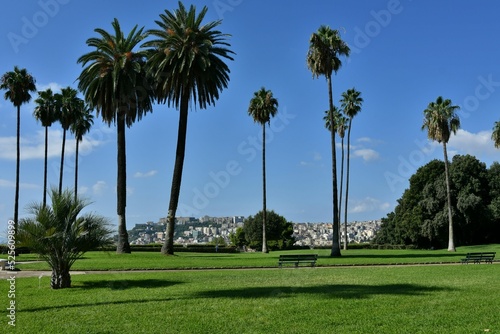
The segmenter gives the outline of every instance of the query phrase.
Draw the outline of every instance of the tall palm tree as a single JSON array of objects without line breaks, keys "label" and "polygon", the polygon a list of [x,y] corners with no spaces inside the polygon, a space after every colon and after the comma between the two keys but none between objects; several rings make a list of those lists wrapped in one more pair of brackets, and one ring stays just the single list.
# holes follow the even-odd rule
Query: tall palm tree
[{"label": "tall palm tree", "polygon": [[[314,77],[325,76],[327,81],[329,101],[330,119],[330,123],[335,129],[335,121],[333,118],[333,112],[334,106],[332,90],[332,73],[338,71],[342,64],[339,56],[349,56],[350,50],[347,44],[341,39],[338,30],[333,30],[327,26],[321,25],[317,32],[311,35],[309,43],[309,49],[307,55],[307,65]],[[331,135],[332,163],[332,177],[333,199],[333,232],[331,256],[341,256],[339,238],[340,224],[339,226],[337,177],[335,131],[330,131]]]},{"label": "tall palm tree", "polygon": [[60,165],[59,187],[58,189],[60,194],[62,192],[63,176],[64,160],[65,152],[66,134],[69,129],[71,125],[74,121],[77,110],[81,101],[77,96],[78,91],[74,89],[68,86],[68,87],[61,89],[61,93],[56,94],[55,97],[57,108],[57,112],[58,116],[57,118],[60,123],[63,130],[63,134]]},{"label": "tall palm tree", "polygon": [[110,241],[107,219],[89,212],[81,216],[81,212],[89,203],[84,199],[73,200],[72,192],[66,190],[61,193],[56,189],[52,189],[50,195],[52,203],[49,207],[35,203],[27,207],[32,216],[21,220],[16,238],[22,246],[30,247],[31,251],[39,254],[41,258],[47,262],[52,269],[51,282],[51,288],[56,289],[67,288],[71,287],[71,280],[70,271],[71,267],[76,260],[82,257],[84,253],[99,247],[109,245]]},{"label": "tall palm tree", "polygon": [[7,100],[11,101],[17,109],[17,120],[16,131],[17,135],[16,154],[16,174],[15,189],[14,212],[14,225],[17,231],[18,218],[19,196],[19,185],[20,163],[20,109],[21,105],[30,101],[31,97],[30,93],[36,91],[35,79],[32,75],[28,73],[26,69],[19,69],[16,65],[13,71],[7,72],[0,78],[0,89],[6,90],[4,97]]},{"label": "tall palm tree", "polygon": [[343,93],[340,101],[342,109],[344,113],[348,118],[349,122],[347,127],[348,131],[347,138],[347,153],[346,176],[346,193],[344,215],[344,248],[346,251],[348,242],[347,229],[348,201],[349,182],[350,166],[350,138],[352,126],[352,121],[355,116],[361,111],[361,107],[364,99],[360,97],[361,93],[354,88],[352,88]]},{"label": "tall palm tree", "polygon": [[263,187],[263,207],[262,224],[263,228],[262,249],[262,253],[268,253],[266,234],[266,220],[267,216],[266,201],[266,178],[265,155],[265,130],[266,124],[270,124],[271,118],[275,116],[278,110],[278,100],[274,98],[272,92],[262,87],[259,91],[255,92],[253,97],[250,101],[250,104],[248,110],[248,114],[253,118],[254,122],[261,124],[263,129],[262,134],[262,165]]},{"label": "tall palm tree", "polygon": [[442,98],[440,95],[435,102],[431,102],[424,111],[424,122],[421,130],[427,129],[428,133],[428,138],[443,144],[443,148],[445,167],[445,173],[447,192],[449,227],[449,236],[448,251],[456,251],[454,243],[453,230],[452,209],[450,189],[449,170],[447,153],[447,149],[446,145],[450,139],[451,133],[455,133],[460,127],[460,120],[456,112],[460,107],[452,104],[451,100]]},{"label": "tall palm tree", "polygon": [[[334,106],[334,116],[333,118],[335,123],[336,129],[334,129],[337,133],[341,139],[341,162],[340,179],[339,202],[338,216],[339,222],[341,221],[342,201],[343,190],[344,170],[345,151],[344,147],[344,143],[345,133],[348,127],[348,118],[342,115],[338,108]],[[325,127],[331,132],[331,127],[329,111],[327,109],[323,118],[325,122]],[[346,249],[345,246],[344,244],[344,249]],[[341,235],[341,233],[338,234]]]},{"label": "tall palm tree", "polygon": [[130,253],[130,247],[126,225],[126,153],[125,128],[130,126],[148,112],[152,112],[152,91],[149,84],[145,66],[146,60],[146,50],[136,49],[137,45],[145,39],[144,28],[138,29],[136,24],[126,37],[116,18],[112,23],[114,35],[100,28],[94,30],[101,36],[94,38],[89,38],[86,44],[96,49],[82,56],[78,60],[84,67],[79,77],[78,87],[83,93],[86,101],[91,109],[95,110],[110,127],[113,122],[117,128],[117,198],[118,236],[117,253]]},{"label": "tall palm tree", "polygon": [[166,237],[161,252],[169,255],[173,254],[173,240],[175,224],[175,216],[178,204],[182,177],[185,149],[189,103],[192,101],[202,109],[212,104],[219,98],[219,92],[228,85],[230,71],[223,59],[233,60],[230,54],[234,53],[227,48],[230,44],[225,41],[228,36],[215,29],[220,24],[221,20],[214,21],[201,25],[208,10],[206,6],[197,15],[195,6],[191,5],[188,11],[180,1],[179,8],[172,12],[166,10],[164,14],[160,14],[160,20],[155,21],[159,29],[149,30],[148,34],[156,38],[143,45],[151,48],[148,63],[149,71],[155,80],[155,93],[157,102],[175,106],[179,111],[179,120],[176,153],[168,211]]},{"label": "tall palm tree", "polygon": [[499,148],[500,146],[500,121],[496,121],[498,122],[495,122],[491,137],[493,141],[496,148]]},{"label": "tall palm tree", "polygon": [[79,161],[78,163],[79,155],[79,143],[83,140],[83,136],[89,132],[93,124],[93,119],[94,117],[90,108],[86,105],[84,101],[81,101],[75,115],[74,121],[71,125],[70,130],[75,136],[76,145],[75,150],[75,176],[74,191],[75,201],[77,200],[78,186],[78,173]]},{"label": "tall palm tree", "polygon": [[43,206],[47,205],[46,204],[47,186],[47,173],[48,151],[48,129],[57,119],[56,107],[55,102],[54,96],[52,91],[49,87],[47,90],[38,92],[39,95],[35,102],[37,105],[34,110],[33,114],[36,119],[41,122],[42,125],[45,129],[45,137],[44,160],[44,174],[43,197]]}]

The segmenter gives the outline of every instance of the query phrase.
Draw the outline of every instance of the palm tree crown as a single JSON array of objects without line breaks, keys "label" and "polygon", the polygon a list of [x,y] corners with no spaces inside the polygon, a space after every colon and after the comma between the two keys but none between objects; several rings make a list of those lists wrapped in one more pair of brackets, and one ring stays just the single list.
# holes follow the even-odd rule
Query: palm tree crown
[{"label": "palm tree crown", "polygon": [[36,90],[35,80],[33,76],[28,73],[26,69],[19,69],[16,65],[13,71],[5,73],[0,80],[0,89],[6,90],[4,97],[7,100],[11,101],[15,107],[19,107],[23,104],[28,102],[31,100],[31,96],[30,92],[35,92]]},{"label": "palm tree crown", "polygon": [[262,87],[259,91],[255,92],[253,97],[250,102],[248,110],[248,114],[253,118],[255,122],[265,126],[266,123],[270,123],[270,119],[276,115],[278,108],[278,102],[276,98],[274,98],[272,92]]},{"label": "palm tree crown", "polygon": [[310,38],[310,44],[307,56],[307,65],[315,77],[322,75],[327,77],[331,77],[332,72],[337,72],[340,68],[342,64],[339,56],[344,56],[348,57],[350,54],[350,49],[346,43],[340,38],[339,30],[332,30],[329,26],[321,25],[317,32],[312,34]]},{"label": "palm tree crown", "polygon": [[79,81],[78,87],[83,93],[85,98],[91,109],[95,109],[98,115],[101,114],[103,120],[109,124],[116,122],[118,117],[124,117],[128,126],[141,119],[144,114],[152,111],[152,102],[149,83],[145,68],[146,50],[133,51],[144,38],[143,28],[139,29],[135,25],[126,38],[116,17],[112,23],[114,36],[99,28],[95,29],[101,38],[89,38],[86,44],[96,49],[82,56],[78,60],[84,67],[78,79]]},{"label": "palm tree crown", "polygon": [[459,108],[459,106],[452,105],[451,99],[444,99],[440,95],[435,102],[431,102],[424,111],[424,123],[421,130],[428,129],[428,138],[439,142],[440,143],[448,143],[451,133],[455,133],[460,127],[460,120],[456,112]]},{"label": "palm tree crown", "polygon": [[156,96],[159,102],[171,104],[177,108],[181,108],[181,100],[187,98],[193,98],[199,105],[202,110],[219,98],[219,91],[228,86],[230,70],[222,58],[233,60],[230,55],[234,53],[226,47],[231,45],[225,40],[230,36],[214,29],[223,22],[219,20],[202,25],[203,20],[208,10],[206,6],[196,15],[196,7],[191,5],[188,12],[183,4],[179,1],[179,8],[173,12],[167,11],[160,15],[160,20],[155,21],[160,29],[149,30],[147,34],[157,38],[144,44],[145,47],[151,47],[150,51],[149,66],[156,83]]},{"label": "palm tree crown", "polygon": [[350,88],[346,92],[342,93],[342,97],[340,101],[342,110],[347,117],[351,120],[356,116],[358,112],[360,112],[363,101],[363,98],[360,97],[361,93],[354,88]]},{"label": "palm tree crown", "polygon": [[46,127],[50,127],[57,119],[56,107],[54,97],[53,91],[49,87],[47,90],[38,92],[38,98],[35,100],[36,106],[34,110],[33,115],[35,119],[41,122],[42,126]]}]

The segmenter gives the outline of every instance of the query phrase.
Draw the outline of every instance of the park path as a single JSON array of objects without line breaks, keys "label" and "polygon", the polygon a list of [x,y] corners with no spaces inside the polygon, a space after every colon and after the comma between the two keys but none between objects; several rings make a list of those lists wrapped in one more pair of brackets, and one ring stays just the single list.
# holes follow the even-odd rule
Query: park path
[{"label": "park path", "polygon": [[[70,275],[99,274],[116,274],[139,273],[177,272],[182,271],[203,271],[226,270],[275,270],[281,268],[275,267],[261,267],[255,268],[249,267],[247,268],[222,268],[172,269],[161,269],[139,270],[101,270],[97,271],[93,270],[87,271],[71,271]],[[449,263],[426,263],[404,264],[391,264],[369,265],[349,265],[327,266],[317,266],[313,268],[306,266],[302,266],[298,268],[291,266],[282,268],[281,270],[323,269],[326,268],[349,268],[372,267],[385,267],[430,266],[453,265],[463,265],[458,262],[451,262]],[[33,271],[31,270],[21,271],[0,270],[0,279],[7,279],[15,276],[16,278],[29,277],[51,277],[51,271]],[[500,261],[494,261],[493,264],[500,264]],[[490,265],[488,264],[468,264],[471,265]]]}]

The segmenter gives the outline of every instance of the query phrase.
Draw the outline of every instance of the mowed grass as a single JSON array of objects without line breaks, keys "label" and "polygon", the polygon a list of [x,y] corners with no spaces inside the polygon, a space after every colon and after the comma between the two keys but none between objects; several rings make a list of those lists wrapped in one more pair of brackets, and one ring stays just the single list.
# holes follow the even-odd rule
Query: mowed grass
[{"label": "mowed grass", "polygon": [[[117,254],[113,252],[87,252],[82,259],[76,261],[71,270],[128,270],[212,268],[253,268],[276,267],[280,253],[314,253],[319,255],[317,266],[358,265],[400,264],[439,263],[458,263],[469,252],[494,251],[500,256],[500,245],[494,245],[488,245],[461,247],[457,248],[457,252],[449,252],[445,250],[367,250],[363,249],[342,251],[342,256],[337,258],[330,257],[330,249],[317,249],[294,251],[279,251],[263,254],[259,252],[251,253],[228,254],[220,253],[200,253],[178,252],[173,256],[165,256],[157,252],[135,252],[131,254]],[[22,261],[30,261],[39,259],[36,254],[24,254],[17,257],[18,268],[22,270],[50,270],[45,262],[23,264]]]},{"label": "mowed grass", "polygon": [[[240,333],[500,333],[500,264],[456,265],[465,254],[472,251],[499,251],[500,245],[459,248],[456,254],[445,251],[423,251],[355,250],[344,252],[341,258],[330,259],[328,250],[309,250],[320,255],[319,268],[277,268],[277,259],[280,252],[243,254],[211,254],[179,253],[175,256],[166,257],[155,253],[135,253],[128,255],[93,252],[75,264],[75,270],[102,270],[103,273],[72,275],[72,289],[51,290],[49,276],[16,278],[16,331],[8,325],[7,313],[9,284],[5,279],[0,280],[0,333]],[[216,270],[169,270],[158,272],[105,272],[114,269],[204,268],[248,268]],[[414,266],[368,266],[374,264],[427,263],[445,263],[446,264]],[[20,266],[24,270],[36,264],[25,264]],[[27,260],[33,256],[22,256]]]}]

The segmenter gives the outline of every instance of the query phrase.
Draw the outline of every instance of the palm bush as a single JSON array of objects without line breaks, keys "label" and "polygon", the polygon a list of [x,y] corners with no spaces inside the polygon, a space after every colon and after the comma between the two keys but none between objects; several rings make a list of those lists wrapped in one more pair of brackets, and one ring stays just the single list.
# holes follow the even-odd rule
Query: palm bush
[{"label": "palm bush", "polygon": [[71,287],[70,269],[76,260],[82,257],[85,252],[111,243],[109,236],[111,232],[108,228],[108,222],[106,218],[92,213],[81,214],[82,210],[89,204],[88,200],[73,197],[73,192],[68,189],[59,194],[58,189],[51,189],[50,194],[52,206],[45,206],[41,203],[34,203],[27,208],[32,217],[20,220],[17,238],[21,246],[29,247],[31,251],[39,254],[41,258],[47,262],[52,269],[51,282],[51,288],[56,289]]}]

